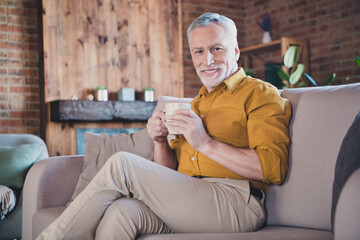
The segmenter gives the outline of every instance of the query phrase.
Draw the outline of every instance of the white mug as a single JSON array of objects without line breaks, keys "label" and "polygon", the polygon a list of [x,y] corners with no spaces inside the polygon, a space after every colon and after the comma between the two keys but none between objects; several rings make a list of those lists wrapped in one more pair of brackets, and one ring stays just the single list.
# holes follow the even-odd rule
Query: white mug
[{"label": "white mug", "polygon": [[[175,113],[174,112],[180,109],[191,109],[191,104],[187,103],[166,103],[165,111],[166,115],[166,118],[171,115]],[[168,129],[169,134],[181,134],[176,131],[172,129],[168,126],[167,125],[165,120],[165,124]]]}]

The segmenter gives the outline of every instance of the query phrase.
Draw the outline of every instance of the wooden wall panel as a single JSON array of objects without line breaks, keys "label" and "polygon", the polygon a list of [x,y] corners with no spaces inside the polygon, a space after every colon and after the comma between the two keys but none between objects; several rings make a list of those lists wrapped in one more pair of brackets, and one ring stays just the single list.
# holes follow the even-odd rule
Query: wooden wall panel
[{"label": "wooden wall panel", "polygon": [[[81,99],[85,99],[88,93],[92,93],[96,86],[101,85],[107,86],[111,97],[116,99],[118,90],[125,87],[131,87],[138,91],[149,86],[155,88],[155,98],[161,95],[168,95],[182,97],[184,93],[183,86],[182,53],[180,1],[176,0],[46,0],[42,0],[43,8],[43,28],[45,81],[44,92],[47,107],[50,101],[61,99],[69,99],[75,94]],[[75,154],[75,131],[78,126],[87,127],[102,127],[106,126],[112,128],[131,127],[135,124],[128,123],[117,123],[95,124],[91,123],[70,125],[51,122],[48,115],[46,125],[46,141],[49,148],[50,155],[60,154],[62,155]],[[145,126],[145,123],[135,123],[136,126]]]}]

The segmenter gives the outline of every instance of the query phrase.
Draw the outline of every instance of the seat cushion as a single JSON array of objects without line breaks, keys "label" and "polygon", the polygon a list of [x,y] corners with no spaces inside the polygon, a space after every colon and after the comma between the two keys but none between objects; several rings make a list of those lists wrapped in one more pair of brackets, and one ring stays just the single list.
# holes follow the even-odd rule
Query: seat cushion
[{"label": "seat cushion", "polygon": [[212,234],[208,233],[200,234],[162,234],[158,235],[152,234],[144,235],[138,238],[138,240],[220,240],[218,239],[225,240],[282,240],[286,239],[297,240],[311,240],[315,239],[320,240],[331,240],[333,239],[332,235],[330,231],[325,231],[308,229],[300,228],[282,227],[274,226],[269,226],[264,228],[259,231],[246,233],[218,233]]},{"label": "seat cushion", "polygon": [[[138,240],[216,240],[220,239],[225,240],[264,240],[281,240],[285,239],[300,240],[310,240],[314,239],[321,240],[332,240],[333,238],[331,231],[314,230],[310,229],[276,226],[267,226],[256,232],[242,233],[214,233],[192,234],[147,234],[139,237]],[[34,215],[33,222],[33,237],[34,239],[52,222],[65,210],[65,207],[56,207],[52,208],[48,208],[40,210]]]},{"label": "seat cushion", "polygon": [[66,207],[54,207],[52,208],[47,208],[37,211],[33,217],[33,239],[34,239],[51,223],[64,211]]}]

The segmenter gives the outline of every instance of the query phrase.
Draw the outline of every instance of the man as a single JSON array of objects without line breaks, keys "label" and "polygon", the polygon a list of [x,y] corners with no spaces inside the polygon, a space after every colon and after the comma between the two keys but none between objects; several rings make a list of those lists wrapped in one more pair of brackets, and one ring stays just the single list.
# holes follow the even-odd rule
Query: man
[{"label": "man", "polygon": [[155,112],[147,124],[148,132],[154,141],[154,163],[132,154],[121,152],[112,156],[87,187],[70,205],[59,218],[42,233],[38,239],[115,239],[134,239],[141,234],[154,233],[233,232],[253,231],[261,227],[266,217],[264,206],[264,195],[270,183],[280,183],[284,180],[287,170],[287,160],[289,143],[288,128],[291,111],[289,102],[280,97],[276,89],[269,84],[246,76],[242,68],[238,69],[237,62],[240,54],[237,42],[237,31],[233,21],[223,16],[213,13],[205,13],[195,20],[188,29],[188,37],[191,54],[196,72],[204,85],[192,102],[192,110],[180,110],[166,119],[167,125],[180,133],[169,145],[167,139],[168,131],[163,122],[165,115],[162,111]]}]

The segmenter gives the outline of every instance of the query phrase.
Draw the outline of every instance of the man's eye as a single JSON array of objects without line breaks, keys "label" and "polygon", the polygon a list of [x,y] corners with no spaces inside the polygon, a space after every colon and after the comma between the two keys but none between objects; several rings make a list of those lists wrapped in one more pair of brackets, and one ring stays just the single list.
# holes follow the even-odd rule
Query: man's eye
[{"label": "man's eye", "polygon": [[201,54],[202,52],[202,50],[197,50],[196,49],[195,54]]},{"label": "man's eye", "polygon": [[223,49],[219,47],[216,48],[214,48],[214,51],[221,51]]}]

